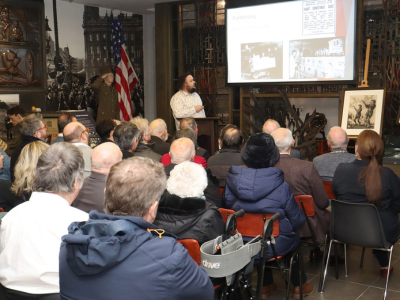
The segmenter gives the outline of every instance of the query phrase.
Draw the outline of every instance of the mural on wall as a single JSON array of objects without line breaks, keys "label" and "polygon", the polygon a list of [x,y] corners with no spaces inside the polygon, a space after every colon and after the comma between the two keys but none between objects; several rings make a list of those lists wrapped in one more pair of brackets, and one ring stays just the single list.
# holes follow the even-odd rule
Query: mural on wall
[{"label": "mural on wall", "polygon": [[[50,111],[71,110],[89,110],[96,119],[97,104],[91,84],[98,77],[100,65],[110,65],[115,69],[112,47],[112,24],[109,16],[110,10],[61,1],[57,1],[57,7],[53,7],[53,0],[45,0],[45,12],[48,22],[46,41],[46,62],[48,73],[47,83],[48,89],[46,99],[46,109]],[[133,67],[139,78],[139,82],[132,92],[131,98],[135,108],[134,115],[144,114],[143,98],[143,43],[142,16],[114,11],[114,15],[118,16],[121,20],[129,57],[132,62]],[[58,21],[54,23],[54,13],[56,13]]]},{"label": "mural on wall", "polygon": [[40,53],[40,30],[39,9],[31,7],[21,7],[10,5],[5,5],[0,1],[0,86],[40,86],[40,72],[41,68]]}]

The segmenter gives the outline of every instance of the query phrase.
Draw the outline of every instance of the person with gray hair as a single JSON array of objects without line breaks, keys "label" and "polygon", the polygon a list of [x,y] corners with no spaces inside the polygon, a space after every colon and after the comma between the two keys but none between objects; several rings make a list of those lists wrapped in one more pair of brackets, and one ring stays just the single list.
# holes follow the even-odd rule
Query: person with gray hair
[{"label": "person with gray hair", "polygon": [[[312,195],[314,200],[315,215],[309,218],[312,227],[318,241],[323,241],[330,225],[330,212],[326,209],[329,205],[329,200],[325,188],[313,163],[308,161],[297,159],[290,156],[290,148],[294,143],[290,129],[280,128],[273,132],[272,136],[280,153],[280,161],[274,166],[283,171],[285,181],[289,186],[294,196],[301,195]],[[308,225],[304,225],[299,231],[301,237],[310,237],[311,235]],[[316,259],[318,255],[316,252],[310,252],[310,259]]]},{"label": "person with gray hair", "polygon": [[70,206],[78,194],[83,182],[83,172],[84,162],[81,151],[75,146],[61,142],[53,145],[43,152],[38,161],[33,186],[33,192],[30,200],[19,205],[11,210],[2,220],[0,231],[0,299],[37,299],[56,300],[60,299],[59,292],[59,252],[61,239],[68,231],[68,226],[75,221],[80,222],[88,220],[88,214]]},{"label": "person with gray hair", "polygon": [[91,175],[85,179],[82,187],[78,195],[73,204],[73,206],[88,213],[92,210],[96,210],[102,214],[104,211],[104,190],[106,186],[106,179],[112,166],[122,160],[122,153],[119,147],[113,143],[103,143],[94,148],[91,159]]},{"label": "person with gray hair", "polygon": [[337,168],[340,163],[350,163],[357,159],[355,155],[347,152],[347,147],[349,139],[346,132],[340,127],[334,125],[330,130],[327,136],[327,143],[331,150],[331,152],[318,156],[314,158],[313,162],[320,176],[321,180],[326,181],[332,182],[334,174]]},{"label": "person with gray hair", "polygon": [[[195,162],[196,155],[195,154],[195,147],[193,142],[191,139],[182,137],[176,140],[172,143],[169,155],[171,159],[171,163],[165,166],[165,171],[168,179],[172,170],[178,165],[184,162]],[[208,183],[206,188],[204,192],[207,200],[214,204],[218,207],[222,207],[222,199],[218,187],[218,180],[214,177],[209,169],[205,169],[207,174]]]},{"label": "person with gray hair", "polygon": [[130,122],[121,122],[115,129],[113,135],[114,141],[119,148],[120,148],[123,155],[123,160],[134,156],[133,153],[136,149],[139,142],[139,132],[138,127],[134,124]]},{"label": "person with gray hair", "polygon": [[198,127],[196,122],[194,118],[190,117],[186,117],[181,120],[180,127],[181,131],[182,129],[191,128],[195,132],[196,136],[196,144],[195,142],[196,148],[196,155],[202,157],[204,157],[206,161],[210,156],[209,152],[205,149],[201,147],[199,147],[197,143],[198,131]]},{"label": "person with gray hair", "polygon": [[139,116],[130,120],[130,122],[134,124],[138,127],[139,131],[139,143],[136,148],[133,154],[134,156],[147,157],[159,162],[161,162],[161,155],[158,154],[153,151],[148,143],[150,142],[151,137],[149,125],[148,120]]},{"label": "person with gray hair", "polygon": [[[176,237],[153,224],[156,217],[160,198],[165,189],[167,181],[162,164],[148,158],[134,157],[122,161],[112,167],[107,179],[105,195],[105,215],[92,210],[88,222],[71,224],[68,235],[63,237],[60,254],[60,299],[129,299],[133,296],[138,299],[181,300],[185,299],[200,300],[212,300],[214,295],[213,286],[206,272],[199,267],[188,254],[182,245],[176,242]],[[149,288],[148,282],[157,282],[157,288]],[[110,281],[119,281],[119,285],[110,285]]]},{"label": "person with gray hair", "polygon": [[15,178],[14,173],[15,166],[22,150],[27,144],[37,141],[45,141],[47,136],[47,126],[43,122],[42,116],[40,114],[36,115],[32,114],[23,119],[20,123],[21,127],[20,132],[21,130],[22,138],[20,144],[15,148],[11,157],[10,165],[11,181],[13,182]]},{"label": "person with gray hair", "polygon": [[170,143],[167,143],[168,135],[167,125],[163,119],[154,119],[150,124],[151,141],[148,143],[153,145],[152,150],[156,153],[162,156],[168,153],[170,148]]},{"label": "person with gray hair", "polygon": [[[274,131],[280,128],[281,128],[280,124],[276,121],[272,119],[268,119],[264,124],[262,130],[265,133],[267,133],[271,135]],[[292,147],[290,151],[290,155],[295,158],[302,159],[304,159],[303,158],[300,151],[299,150]]]},{"label": "person with gray hair", "polygon": [[208,184],[206,171],[203,167],[195,163],[186,161],[175,167],[171,172],[167,182],[167,189],[160,203],[157,215],[154,224],[177,236],[181,239],[194,239],[198,241],[200,245],[225,233],[225,224],[216,206],[212,203],[205,200],[204,191]]}]

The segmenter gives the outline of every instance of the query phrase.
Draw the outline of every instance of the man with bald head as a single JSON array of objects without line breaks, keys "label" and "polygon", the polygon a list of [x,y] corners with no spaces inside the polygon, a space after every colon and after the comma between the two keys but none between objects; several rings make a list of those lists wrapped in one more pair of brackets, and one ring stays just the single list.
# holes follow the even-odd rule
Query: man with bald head
[{"label": "man with bald head", "polygon": [[53,140],[51,144],[57,143],[60,142],[64,142],[63,133],[63,131],[66,125],[72,122],[76,122],[77,120],[75,116],[73,114],[69,113],[63,113],[58,119],[58,133],[59,131],[58,137],[54,140]]},{"label": "man with bald head", "polygon": [[351,163],[356,159],[355,155],[347,152],[347,147],[349,139],[345,131],[341,127],[336,126],[332,127],[327,136],[328,144],[332,152],[318,156],[314,158],[313,162],[318,172],[321,179],[322,180],[331,182],[337,167],[341,163]]},{"label": "man with bald head", "polygon": [[116,164],[122,160],[122,153],[119,147],[113,143],[104,143],[94,148],[91,158],[91,173],[89,177],[85,179],[82,187],[77,197],[73,203],[73,206],[88,213],[92,210],[96,210],[101,213],[104,213],[104,190],[106,186],[106,179],[112,166]]},{"label": "man with bald head", "polygon": [[[281,127],[278,122],[272,119],[268,119],[264,124],[262,129],[264,133],[267,133],[271,135],[273,132]],[[292,158],[302,159],[304,159],[303,158],[300,151],[297,149],[293,148],[294,145],[293,145],[290,151],[290,156],[294,157]]]},{"label": "man with bald head", "polygon": [[[315,215],[309,218],[311,226],[312,227],[318,241],[323,241],[329,229],[330,219],[330,213],[326,209],[329,205],[329,200],[323,184],[319,177],[318,173],[312,162],[297,159],[290,156],[290,150],[294,143],[291,130],[284,128],[279,128],[271,134],[280,153],[280,160],[274,167],[283,171],[285,181],[289,186],[294,196],[301,195],[312,195],[314,200]],[[311,234],[306,223],[299,231],[301,237],[310,237]],[[314,252],[309,255],[311,259],[317,258]]]},{"label": "man with bald head", "polygon": [[[165,166],[165,172],[168,179],[171,172],[178,164],[185,162],[194,162],[195,156],[196,155],[194,142],[188,138],[179,138],[172,143],[169,154],[171,158],[171,163],[167,166]],[[218,189],[218,180],[214,177],[209,169],[206,169],[207,174],[208,184],[204,191],[204,195],[207,201],[214,203],[218,208],[222,207],[222,199]]]},{"label": "man with bald head", "polygon": [[151,122],[149,126],[151,135],[151,139],[148,144],[152,144],[152,150],[158,154],[162,156],[168,153],[170,149],[170,144],[166,142],[168,138],[168,135],[167,126],[164,120],[162,119],[156,119]]},{"label": "man with bald head", "polygon": [[91,173],[91,156],[93,151],[90,147],[89,129],[82,124],[78,122],[71,122],[65,126],[63,131],[64,141],[72,144],[79,148],[82,152],[85,163],[84,172],[84,178],[88,178]]}]

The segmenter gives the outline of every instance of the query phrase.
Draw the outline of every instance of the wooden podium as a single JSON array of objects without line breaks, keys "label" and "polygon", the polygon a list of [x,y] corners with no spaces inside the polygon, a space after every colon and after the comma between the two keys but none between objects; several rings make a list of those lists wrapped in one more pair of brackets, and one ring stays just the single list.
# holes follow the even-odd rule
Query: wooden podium
[{"label": "wooden podium", "polygon": [[[194,118],[197,124],[198,130],[198,145],[203,148],[207,150],[211,156],[217,151],[219,150],[218,143],[218,122],[220,119],[220,117],[207,117],[203,118]],[[178,120],[182,120],[179,117]]]}]

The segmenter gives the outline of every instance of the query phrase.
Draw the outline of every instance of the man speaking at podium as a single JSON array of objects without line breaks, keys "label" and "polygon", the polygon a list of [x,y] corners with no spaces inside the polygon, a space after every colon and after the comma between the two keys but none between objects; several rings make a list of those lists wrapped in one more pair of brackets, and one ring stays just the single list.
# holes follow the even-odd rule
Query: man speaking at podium
[{"label": "man speaking at podium", "polygon": [[191,74],[182,74],[178,79],[177,86],[179,87],[179,91],[172,97],[170,103],[176,125],[176,129],[179,130],[180,128],[180,122],[177,118],[191,117],[196,118],[203,118],[207,116],[205,116],[204,107],[202,101],[200,97],[196,91],[195,82]]}]

